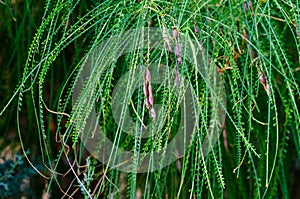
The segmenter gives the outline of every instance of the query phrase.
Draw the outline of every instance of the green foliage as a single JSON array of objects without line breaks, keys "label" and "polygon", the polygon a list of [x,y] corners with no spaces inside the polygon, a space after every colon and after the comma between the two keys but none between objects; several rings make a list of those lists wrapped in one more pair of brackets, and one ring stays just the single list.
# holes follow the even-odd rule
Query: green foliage
[{"label": "green foliage", "polygon": [[[100,198],[104,197],[125,198],[288,198],[297,193],[294,187],[299,186],[300,128],[299,106],[300,101],[299,30],[299,3],[292,1],[251,1],[241,2],[229,0],[225,1],[214,0],[208,1],[142,1],[77,1],[69,0],[37,2],[33,0],[16,2],[12,1],[0,1],[1,6],[0,31],[7,49],[1,49],[0,63],[2,71],[0,79],[4,86],[0,88],[1,105],[0,116],[0,127],[6,137],[10,130],[18,133],[23,152],[29,147],[41,156],[42,162],[49,172],[41,174],[48,180],[48,191],[54,197],[59,194],[70,197]],[[84,80],[86,84],[74,105],[72,98],[83,64],[96,47],[114,35],[142,27],[152,27],[171,30],[175,28],[180,33],[188,35],[200,44],[211,59],[213,70],[221,75],[221,84],[225,86],[227,104],[222,123],[218,119],[218,109],[225,106],[215,106],[219,101],[210,89],[211,81],[203,79],[192,63],[184,62],[179,68],[175,53],[171,54],[165,50],[138,50],[126,53],[112,63],[105,59],[99,60],[100,64],[107,66],[105,70],[99,69],[93,72],[99,79]],[[188,148],[184,155],[171,164],[157,171],[142,173],[135,173],[138,167],[138,158],[143,158],[147,152],[165,151],[168,144],[180,126],[180,96],[175,96],[172,89],[164,85],[152,84],[155,103],[162,104],[166,111],[166,122],[158,133],[152,128],[150,138],[143,138],[137,133],[139,128],[149,124],[153,118],[143,103],[146,99],[143,93],[143,84],[134,89],[134,84],[138,76],[131,71],[141,65],[149,65],[153,63],[159,63],[176,70],[191,83],[197,100],[192,107],[200,111],[199,123],[190,143],[184,143]],[[94,107],[96,108],[99,125],[104,133],[115,145],[134,154],[134,164],[130,166],[130,173],[125,173],[101,163],[92,156],[85,148],[80,137],[85,130],[85,126]],[[113,91],[119,81],[126,73],[129,77],[129,82],[124,93],[133,93],[120,103],[128,106],[135,125],[130,130],[133,134],[125,134],[119,125],[124,123],[124,105],[117,107],[123,116],[118,124],[114,119],[112,107],[113,103]],[[209,127],[220,126],[222,132],[216,144],[208,155],[203,154],[201,148]],[[117,162],[116,156],[112,153],[110,158],[111,162]],[[165,73],[165,79],[171,79],[175,75]],[[15,119],[17,123],[16,129],[11,127]],[[5,144],[0,141],[0,149]],[[139,44],[133,42],[134,48]],[[34,139],[36,146],[32,145]],[[112,48],[111,53],[116,53]]]}]

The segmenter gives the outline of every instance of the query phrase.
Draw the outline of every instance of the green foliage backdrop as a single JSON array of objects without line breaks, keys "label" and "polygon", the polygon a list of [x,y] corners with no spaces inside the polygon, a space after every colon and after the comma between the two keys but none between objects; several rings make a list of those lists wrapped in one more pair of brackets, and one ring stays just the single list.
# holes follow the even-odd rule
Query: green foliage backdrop
[{"label": "green foliage backdrop", "polygon": [[[25,156],[31,167],[45,179],[46,191],[54,198],[61,196],[79,198],[100,198],[104,197],[123,198],[285,198],[300,197],[299,189],[300,169],[299,165],[300,149],[300,118],[299,111],[300,95],[299,84],[300,80],[299,45],[300,6],[298,1],[286,0],[235,1],[229,0],[194,1],[190,0],[170,1],[141,0],[131,1],[76,1],[70,0],[50,1],[7,1],[0,1],[0,33],[1,37],[0,60],[1,71],[0,80],[0,128],[1,132],[0,145],[1,151],[8,144],[16,145],[20,144]],[[211,152],[205,158],[201,152],[201,145],[211,118],[211,107],[209,87],[197,74],[191,65],[185,63],[177,70],[191,81],[196,91],[198,100],[195,106],[199,107],[201,111],[200,126],[183,157],[161,170],[142,174],[120,172],[104,165],[87,152],[79,140],[80,128],[72,126],[73,119],[84,123],[89,110],[72,111],[72,95],[77,76],[84,61],[95,46],[111,37],[124,31],[143,27],[152,27],[174,29],[195,39],[209,55],[217,70],[226,89],[227,108],[223,123],[221,136]],[[176,57],[159,52],[148,52],[148,56],[141,52],[132,52],[124,55],[108,68],[106,72],[95,85],[98,91],[93,101],[86,106],[96,103],[100,124],[108,137],[114,141],[117,136],[123,148],[137,153],[157,149],[151,145],[151,138],[140,144],[135,137],[121,134],[113,120],[110,108],[113,88],[122,74],[140,64],[155,62],[167,64],[172,68],[176,68]],[[179,104],[172,94],[156,85],[152,88],[158,92],[154,95],[155,101],[165,101],[172,108]],[[143,99],[142,89],[138,89],[132,99],[132,106],[136,108],[145,120],[149,119],[141,110]],[[165,130],[176,128],[178,118],[177,109],[170,109],[168,121]],[[159,141],[161,150],[165,147],[166,136],[160,136]],[[36,157],[40,157],[39,167],[32,161]],[[136,123],[140,125],[140,121],[136,117]],[[24,153],[29,148],[31,153]]]}]

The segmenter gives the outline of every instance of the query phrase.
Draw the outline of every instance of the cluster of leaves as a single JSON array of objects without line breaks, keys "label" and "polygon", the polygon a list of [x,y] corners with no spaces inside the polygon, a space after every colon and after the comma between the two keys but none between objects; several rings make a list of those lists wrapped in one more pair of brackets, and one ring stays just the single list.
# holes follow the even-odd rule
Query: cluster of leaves
[{"label": "cluster of leaves", "polygon": [[[293,186],[298,184],[293,176],[299,169],[297,165],[300,155],[300,119],[299,108],[300,102],[299,29],[299,20],[300,5],[290,0],[284,1],[253,1],[237,2],[229,0],[193,1],[186,0],[174,1],[113,1],[91,2],[67,0],[54,1],[48,0],[42,5],[35,1],[27,1],[18,3],[3,1],[5,15],[9,20],[3,24],[7,27],[8,39],[14,41],[12,55],[0,60],[5,66],[2,74],[17,73],[19,82],[11,96],[9,92],[16,85],[1,74],[0,79],[7,86],[2,88],[0,94],[6,101],[0,113],[0,117],[17,118],[17,130],[23,151],[31,144],[30,140],[35,139],[45,167],[50,165],[51,175],[41,174],[49,180],[48,193],[56,186],[65,196],[74,197],[98,198],[102,196],[140,198],[213,197],[220,198],[288,198],[295,193]],[[179,100],[165,87],[153,84],[154,102],[164,104],[167,111],[166,124],[158,137],[143,139],[137,135],[126,135],[114,120],[112,108],[113,91],[122,76],[138,66],[152,63],[159,63],[175,69],[191,83],[195,91],[197,100],[194,106],[200,110],[201,115],[198,128],[185,154],[172,164],[157,171],[140,174],[134,172],[138,163],[134,161],[129,174],[111,168],[91,158],[80,139],[92,108],[96,106],[100,126],[109,139],[116,145],[136,155],[151,151],[165,150],[169,138],[167,133],[176,131],[179,124]],[[209,83],[201,78],[193,64],[184,62],[178,67],[178,56],[165,51],[138,51],[125,54],[108,66],[105,71],[97,70],[94,74],[101,74],[98,79],[91,79],[73,106],[72,95],[84,64],[89,55],[98,45],[114,35],[142,27],[153,27],[170,30],[176,29],[178,33],[188,35],[196,41],[208,55],[212,64],[221,76],[222,84],[226,88],[227,108],[223,116],[221,136],[211,152],[205,157],[201,149],[203,140],[212,121],[217,120],[212,114],[217,111],[212,102],[218,100],[211,93]],[[145,99],[141,85],[137,90],[133,90],[134,74],[130,73],[131,81],[126,91],[133,93],[133,97],[119,104],[129,104],[131,114],[137,129],[151,120],[143,104]],[[7,133],[9,128],[4,122],[0,122]],[[22,17],[19,7],[26,4]],[[107,60],[103,59],[98,62],[106,66]],[[31,45],[23,46],[28,37]],[[23,52],[23,49],[28,49],[27,60]],[[126,114],[120,106],[121,114]]]}]

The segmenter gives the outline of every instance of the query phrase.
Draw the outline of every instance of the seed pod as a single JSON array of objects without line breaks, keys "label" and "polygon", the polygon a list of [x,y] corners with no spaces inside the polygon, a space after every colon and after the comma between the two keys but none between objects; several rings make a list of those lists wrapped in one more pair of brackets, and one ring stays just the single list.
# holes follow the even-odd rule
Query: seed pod
[{"label": "seed pod", "polygon": [[165,44],[164,42],[166,50],[169,51],[170,51],[169,43],[166,41],[165,40]]},{"label": "seed pod", "polygon": [[146,72],[146,80],[149,82],[151,82],[151,74],[149,69],[147,69]]},{"label": "seed pod", "polygon": [[250,48],[249,50],[250,52],[251,58],[254,59],[255,55],[254,51],[252,51],[254,50]]},{"label": "seed pod", "polygon": [[266,80],[264,76],[265,75],[260,75],[259,79],[261,84],[264,85],[266,84]]},{"label": "seed pod", "polygon": [[143,85],[143,91],[147,99],[148,93],[147,87],[146,78],[144,78]]},{"label": "seed pod", "polygon": [[269,84],[267,84],[265,89],[267,93],[267,95],[270,95],[271,91]]},{"label": "seed pod", "polygon": [[148,99],[146,97],[145,102],[146,107],[149,111],[150,107],[150,104]]},{"label": "seed pod", "polygon": [[177,159],[176,163],[177,169],[180,173],[182,168],[180,159]]},{"label": "seed pod", "polygon": [[246,2],[244,2],[243,5],[244,12],[247,12],[248,11],[248,7]]},{"label": "seed pod", "polygon": [[202,40],[199,41],[200,46],[198,47],[200,47],[200,51],[203,51],[204,49]]},{"label": "seed pod", "polygon": [[178,45],[175,45],[174,51],[177,58],[178,57],[180,56],[180,49]]},{"label": "seed pod", "polygon": [[196,22],[194,22],[194,31],[196,35],[198,35],[200,31],[197,25],[196,26]]},{"label": "seed pod", "polygon": [[227,153],[228,153],[228,146],[227,133],[227,132],[225,128],[223,131],[223,139],[224,147]]},{"label": "seed pod", "polygon": [[268,80],[266,80],[264,75],[261,75],[259,78],[260,82],[262,85],[268,96],[269,94],[270,96],[270,87],[267,81]]},{"label": "seed pod", "polygon": [[152,106],[153,106],[154,102],[152,90],[152,86],[150,83],[148,86],[149,97],[149,101]]},{"label": "seed pod", "polygon": [[248,5],[252,11],[253,7],[252,1],[248,1]]},{"label": "seed pod", "polygon": [[253,7],[252,1],[248,1],[248,5],[252,12],[253,13],[254,12]]},{"label": "seed pod", "polygon": [[182,60],[181,57],[178,57],[177,60],[178,65],[181,65],[182,64]]},{"label": "seed pod", "polygon": [[175,25],[173,28],[173,38],[176,39],[177,39],[178,35],[177,27]]},{"label": "seed pod", "polygon": [[156,120],[156,113],[154,108],[152,107],[150,111],[151,113],[151,117],[152,115],[153,120]]},{"label": "seed pod", "polygon": [[296,36],[300,35],[299,34],[299,29],[297,25],[296,27]]},{"label": "seed pod", "polygon": [[153,20],[154,19],[150,18],[149,25],[149,27],[153,27]]},{"label": "seed pod", "polygon": [[243,29],[243,34],[244,38],[248,40],[248,35],[245,29]]}]

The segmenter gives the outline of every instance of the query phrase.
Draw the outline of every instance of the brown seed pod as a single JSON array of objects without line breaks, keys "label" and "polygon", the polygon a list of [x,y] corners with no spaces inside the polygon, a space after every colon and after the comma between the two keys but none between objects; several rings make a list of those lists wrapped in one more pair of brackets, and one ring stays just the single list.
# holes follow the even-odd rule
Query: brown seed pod
[{"label": "brown seed pod", "polygon": [[248,7],[246,2],[244,2],[243,5],[244,12],[247,12],[248,11]]},{"label": "brown seed pod", "polygon": [[146,78],[144,78],[143,85],[143,91],[147,99],[148,94],[147,85]]},{"label": "brown seed pod", "polygon": [[176,39],[177,39],[178,35],[177,27],[175,25],[173,28],[173,38]]},{"label": "brown seed pod", "polygon": [[178,65],[181,65],[182,64],[182,60],[181,57],[178,57],[177,60]]},{"label": "brown seed pod", "polygon": [[180,47],[177,45],[175,45],[174,52],[176,56],[176,57],[180,57],[180,52],[181,54],[180,50]]},{"label": "brown seed pod", "polygon": [[194,23],[194,31],[196,35],[198,35],[200,31],[198,26],[197,25],[195,21]]},{"label": "brown seed pod", "polygon": [[180,159],[177,159],[176,162],[176,166],[178,171],[181,172],[182,168]]},{"label": "brown seed pod", "polygon": [[154,102],[152,90],[152,86],[150,83],[148,86],[149,97],[149,101],[152,106],[153,106]]},{"label": "brown seed pod", "polygon": [[259,79],[261,84],[264,85],[266,84],[266,80],[264,75],[260,75]]},{"label": "brown seed pod", "polygon": [[165,46],[167,51],[170,51],[169,43],[166,41],[165,42]]},{"label": "brown seed pod", "polygon": [[253,6],[252,1],[248,1],[248,6],[249,6],[251,10],[253,10]]},{"label": "brown seed pod", "polygon": [[151,82],[151,74],[149,69],[147,69],[146,72],[146,80],[149,82]]},{"label": "brown seed pod", "polygon": [[150,111],[151,113],[152,118],[155,120],[156,120],[156,113],[154,108],[152,107]]},{"label": "brown seed pod", "polygon": [[150,107],[150,104],[148,99],[146,97],[145,102],[146,107],[149,111]]}]

